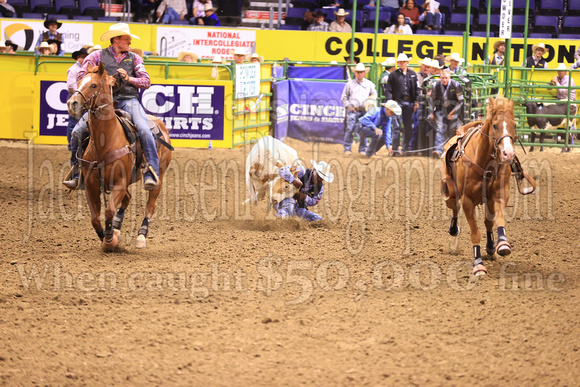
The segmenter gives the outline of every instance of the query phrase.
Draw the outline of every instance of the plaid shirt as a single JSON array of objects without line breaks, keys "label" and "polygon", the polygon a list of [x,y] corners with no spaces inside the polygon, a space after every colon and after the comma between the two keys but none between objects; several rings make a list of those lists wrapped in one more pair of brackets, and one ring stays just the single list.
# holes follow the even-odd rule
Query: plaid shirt
[{"label": "plaid shirt", "polygon": [[329,24],[326,22],[324,21],[319,24],[318,24],[315,22],[312,23],[308,26],[307,30],[310,31],[328,31],[329,27]]},{"label": "plaid shirt", "polygon": [[[321,186],[321,188],[317,195],[311,197],[307,195],[304,201],[305,207],[315,206],[321,200],[324,190],[324,186]],[[290,170],[291,166],[287,166],[280,169],[279,172],[280,176],[290,184],[296,179]],[[312,174],[310,178],[304,185],[301,189],[302,192],[307,192],[311,190],[315,183],[312,180]],[[306,170],[302,165],[297,165],[298,174],[297,172],[298,179],[302,178],[306,172]]]},{"label": "plaid shirt", "polygon": [[[136,77],[129,77],[128,83],[138,88],[147,89],[151,86],[151,81],[148,73],[146,72],[142,58],[138,55],[134,54],[135,57],[134,62],[134,70]],[[98,66],[101,62],[101,50],[93,52],[86,57],[83,63],[82,69],[79,72],[77,80],[82,79],[86,73],[88,66]],[[118,65],[127,56],[126,52],[122,54],[120,58],[116,55],[115,49],[112,45],[108,47],[114,55]]]}]

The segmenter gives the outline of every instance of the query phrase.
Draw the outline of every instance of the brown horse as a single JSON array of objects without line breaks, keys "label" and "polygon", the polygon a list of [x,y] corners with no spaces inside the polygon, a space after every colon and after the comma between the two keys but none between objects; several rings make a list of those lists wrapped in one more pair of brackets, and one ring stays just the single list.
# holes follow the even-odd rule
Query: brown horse
[{"label": "brown horse", "polygon": [[[130,184],[141,179],[141,173],[136,172],[144,162],[140,147],[130,144],[119,121],[115,115],[112,90],[116,82],[115,77],[107,75],[102,64],[88,69],[87,74],[79,83],[78,89],[68,101],[69,112],[78,118],[84,110],[88,110],[88,126],[90,134],[90,141],[83,155],[81,162],[87,200],[91,214],[92,224],[100,239],[104,251],[112,251],[117,245],[125,211],[132,199],[128,188]],[[145,248],[149,226],[149,219],[153,216],[156,200],[161,190],[163,176],[171,160],[171,152],[168,148],[158,146],[159,166],[159,183],[156,189],[149,192],[145,217],[139,230],[136,247]],[[160,129],[165,142],[170,143],[168,132],[162,121],[155,117],[149,116]],[[101,206],[101,192],[105,206],[105,230],[103,231],[100,218]],[[107,204],[106,192],[111,193]]]},{"label": "brown horse", "polygon": [[[458,136],[453,137],[446,145],[446,151],[443,157],[443,170],[442,193],[448,207],[454,212],[449,229],[449,235],[456,236],[460,234],[457,219],[459,209],[462,207],[470,227],[474,258],[473,274],[477,276],[488,273],[481,258],[480,247],[481,234],[475,219],[475,207],[483,203],[485,208],[485,224],[487,232],[486,253],[491,256],[495,252],[502,256],[511,254],[511,247],[505,233],[505,221],[504,212],[509,200],[510,178],[513,169],[517,179],[520,193],[525,194],[531,193],[535,188],[535,182],[523,171],[515,153],[516,125],[513,112],[514,102],[500,96],[496,99],[490,98],[486,120],[469,123],[458,130]],[[526,178],[533,188],[521,188],[521,178]],[[494,222],[497,227],[498,235],[497,247],[494,241],[493,233]]]}]

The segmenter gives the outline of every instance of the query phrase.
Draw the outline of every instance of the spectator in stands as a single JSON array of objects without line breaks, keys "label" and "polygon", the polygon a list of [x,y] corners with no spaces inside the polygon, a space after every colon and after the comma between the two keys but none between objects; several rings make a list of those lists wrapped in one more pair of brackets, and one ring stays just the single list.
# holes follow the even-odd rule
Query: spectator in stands
[{"label": "spectator in stands", "polygon": [[488,62],[492,65],[495,65],[500,66],[504,65],[505,47],[505,41],[503,40],[499,40],[494,43],[494,52],[490,57],[490,61]]},{"label": "spectator in stands", "polygon": [[340,8],[338,11],[334,11],[334,15],[336,16],[336,20],[331,23],[327,31],[334,32],[342,32],[351,33],[352,29],[350,25],[345,21],[345,17],[349,15],[349,12],[345,12],[344,8]]},{"label": "spectator in stands", "polygon": [[[77,86],[78,82],[77,80],[79,71],[81,70],[82,66],[84,60],[88,54],[87,50],[85,48],[81,48],[81,49],[73,52],[71,57],[77,61],[67,70],[67,88],[68,92],[67,101],[77,90]],[[67,132],[68,150],[71,151],[73,150],[72,143],[72,132],[74,128],[78,123],[78,119],[72,115],[69,115],[69,119],[67,128]],[[76,160],[76,155],[71,155],[70,164],[71,168],[73,166]]]},{"label": "spectator in stands", "polygon": [[47,41],[48,44],[52,46],[52,50],[51,55],[55,55],[60,56],[64,55],[64,50],[61,50],[61,43],[59,40],[53,39],[51,39]]},{"label": "spectator in stands", "polygon": [[464,99],[462,86],[458,81],[450,79],[451,74],[448,69],[444,69],[441,73],[440,79],[434,86],[429,103],[431,111],[430,120],[435,122],[436,127],[435,140],[435,149],[432,156],[439,159],[443,153],[443,146],[448,139],[455,135],[456,128],[462,125],[463,113],[463,103]]},{"label": "spectator in stands", "polygon": [[361,137],[365,137],[370,139],[370,143],[367,148],[366,153],[366,157],[377,157],[376,154],[384,144],[388,151],[389,155],[392,155],[391,136],[391,129],[393,120],[396,116],[401,114],[401,108],[395,101],[390,100],[382,104],[382,108],[373,107],[362,117],[358,120],[362,126],[360,130]]},{"label": "spectator in stands", "polygon": [[88,54],[91,54],[92,52],[101,50],[103,48],[99,45],[94,45],[88,49],[87,50]]},{"label": "spectator in stands", "polygon": [[198,57],[195,53],[183,51],[178,54],[177,59],[180,62],[193,63],[198,61]]},{"label": "spectator in stands", "polygon": [[546,52],[546,48],[544,43],[540,43],[532,46],[532,56],[527,57],[525,61],[523,62],[522,67],[533,68],[548,68],[547,61],[542,57]]},{"label": "spectator in stands", "polygon": [[157,10],[157,16],[164,24],[168,24],[172,21],[177,20],[184,20],[187,13],[187,8],[185,0],[162,0],[162,1]]},{"label": "spectator in stands", "polygon": [[264,59],[264,58],[257,53],[254,53],[249,56],[249,62],[252,63],[263,63]]},{"label": "spectator in stands", "polygon": [[18,45],[14,43],[10,40],[6,40],[5,43],[6,49],[6,53],[11,54],[16,54],[16,52],[18,49]]},{"label": "spectator in stands", "polygon": [[234,64],[243,64],[248,54],[247,53],[244,49],[238,47],[233,50],[234,62]]},{"label": "spectator in stands", "polygon": [[[375,86],[371,81],[365,78],[366,73],[366,69],[363,63],[358,63],[354,69],[355,78],[346,83],[341,96],[341,101],[347,110],[346,115],[346,128],[344,140],[344,154],[352,154],[353,133],[358,132],[359,124],[359,120],[365,113],[365,103],[370,99],[376,99],[377,94]],[[359,153],[366,153],[366,149],[365,145],[366,139],[361,137],[359,145]]]},{"label": "spectator in stands", "polygon": [[7,53],[7,47],[4,41],[0,41],[0,53],[4,53],[3,54]]},{"label": "spectator in stands", "polygon": [[419,18],[419,20],[422,24],[425,29],[438,31],[441,27],[441,23],[442,15],[439,9],[439,3],[431,0],[427,0],[423,5],[424,11]]},{"label": "spectator in stands", "polygon": [[7,0],[0,0],[0,15],[3,17],[8,18],[12,18],[16,11],[15,11],[14,7],[7,3]]},{"label": "spectator in stands", "polygon": [[385,33],[392,34],[400,34],[398,35],[406,34],[404,35],[410,34],[414,34],[410,25],[406,23],[405,19],[405,15],[403,13],[399,13],[397,17],[397,22],[384,30]]},{"label": "spectator in stands", "polygon": [[[63,25],[54,18],[48,18],[44,23],[44,25],[48,30],[44,32],[40,35],[36,45],[37,48],[41,45],[41,43],[46,41],[53,40],[60,40],[61,47],[65,42],[63,34],[56,31]],[[57,55],[64,56],[64,49]],[[36,49],[34,54],[40,54],[40,52]]]},{"label": "spectator in stands", "polygon": [[399,11],[399,12],[403,14],[406,19],[407,17],[414,32],[420,23],[419,18],[421,15],[419,8],[415,6],[415,0],[407,0],[407,1]]},{"label": "spectator in stands", "polygon": [[51,55],[53,47],[47,43],[49,42],[43,42],[37,47],[37,51],[40,53],[37,55]]},{"label": "spectator in stands", "polygon": [[[418,85],[417,91],[418,97],[418,101],[424,101],[427,99],[423,95],[423,90],[422,86],[426,78],[430,77],[431,59],[427,57],[419,61],[418,63],[420,67],[419,71],[417,74]],[[411,138],[409,145],[411,149],[418,149],[419,129],[419,118],[421,115],[421,111],[426,108],[423,103],[419,103],[418,109],[414,112],[413,117],[413,125],[412,129]]]},{"label": "spectator in stands", "polygon": [[323,11],[319,10],[314,14],[314,19],[312,23],[308,26],[308,31],[328,31],[329,25],[324,19],[326,18],[327,14],[322,12]]},{"label": "spectator in stands", "polygon": [[[397,59],[398,69],[390,74],[387,83],[385,97],[396,101],[402,107],[402,113],[399,117],[399,125],[393,129],[393,146],[394,156],[406,155],[410,150],[410,142],[412,133],[413,113],[417,111],[419,105],[417,99],[418,96],[417,87],[418,82],[416,73],[412,69],[408,68],[409,59],[405,53],[400,53]],[[402,149],[404,153],[399,153],[401,122],[403,123],[404,131]]]},{"label": "spectator in stands", "polygon": [[[556,96],[557,100],[572,101],[576,101],[576,90],[572,89],[570,91],[570,95],[568,92],[568,87],[575,87],[575,83],[573,79],[569,77],[568,69],[566,67],[564,63],[559,63],[557,70],[557,76],[551,80],[550,84],[556,86],[561,86],[562,88],[557,89]],[[574,135],[570,134],[569,144],[574,144]],[[570,147],[563,147],[561,152],[570,152]],[[573,130],[576,128],[574,126],[569,130]]]},{"label": "spectator in stands", "polygon": [[[387,22],[393,22],[395,15],[397,15],[399,11],[400,5],[399,0],[380,0],[378,12],[389,12],[391,15],[391,20]],[[375,1],[371,0],[371,2],[363,7],[363,11],[368,15],[369,12],[375,8]]]},{"label": "spectator in stands", "polygon": [[465,74],[468,72],[460,66],[466,61],[457,53],[453,53],[445,59],[449,62],[448,70],[453,74],[460,75]]},{"label": "spectator in stands", "polygon": [[192,15],[190,15],[194,18],[200,17],[204,17],[205,16],[205,12],[204,8],[206,4],[208,4],[213,7],[212,2],[211,0],[194,0],[192,7]]},{"label": "spectator in stands", "polygon": [[204,6],[204,12],[205,16],[200,18],[199,16],[196,20],[198,25],[215,26],[221,26],[221,25],[220,21],[215,13],[217,9],[213,7],[212,6],[211,4],[207,3]]}]

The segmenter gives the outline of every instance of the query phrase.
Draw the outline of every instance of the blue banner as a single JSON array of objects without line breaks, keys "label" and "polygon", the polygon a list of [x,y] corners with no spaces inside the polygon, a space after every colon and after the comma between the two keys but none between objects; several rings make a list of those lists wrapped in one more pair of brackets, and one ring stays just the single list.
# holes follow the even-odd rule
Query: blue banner
[{"label": "blue banner", "polygon": [[[191,139],[224,140],[224,106],[225,86],[169,85],[154,84],[149,89],[140,91],[140,100],[147,114],[151,114],[163,120],[172,139]],[[40,87],[41,93],[40,106],[39,135],[44,136],[65,136],[69,117],[66,104],[68,95],[66,82],[40,81]]]},{"label": "blue banner", "polygon": [[289,117],[288,113],[289,105],[289,89],[290,81],[285,80],[283,81],[275,82],[273,85],[273,99],[272,97],[273,104],[272,108],[274,119],[273,118],[274,126],[274,138],[284,141],[288,134]]},{"label": "blue banner", "polygon": [[290,80],[289,117],[288,136],[302,141],[342,143],[344,139],[345,115],[346,110],[341,101],[341,96],[345,83],[338,83]]},{"label": "blue banner", "polygon": [[324,67],[310,67],[288,66],[287,73],[287,78],[319,79],[340,80],[346,80],[346,67],[343,65],[338,66]]}]

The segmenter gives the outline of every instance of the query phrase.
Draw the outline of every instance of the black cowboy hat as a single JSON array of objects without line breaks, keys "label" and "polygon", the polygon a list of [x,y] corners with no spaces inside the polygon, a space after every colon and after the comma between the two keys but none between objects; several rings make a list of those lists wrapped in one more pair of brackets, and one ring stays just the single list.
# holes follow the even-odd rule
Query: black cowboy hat
[{"label": "black cowboy hat", "polygon": [[10,40],[6,40],[5,43],[6,46],[11,46],[14,51],[17,51],[18,47],[18,45],[14,43]]},{"label": "black cowboy hat", "polygon": [[51,19],[47,19],[44,23],[44,27],[48,29],[49,28],[49,24],[54,23],[58,24],[57,25],[57,29],[59,29],[62,25],[62,23],[57,21],[55,18],[49,18]]},{"label": "black cowboy hat", "polygon": [[83,55],[87,56],[88,54],[87,49],[83,48],[81,48],[81,49],[72,53],[72,58],[76,60],[77,60],[79,56]]},{"label": "black cowboy hat", "polygon": [[322,16],[326,18],[327,16],[327,14],[322,12],[321,10],[317,10],[315,14],[313,15],[315,19],[316,18]]}]

